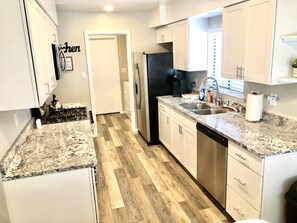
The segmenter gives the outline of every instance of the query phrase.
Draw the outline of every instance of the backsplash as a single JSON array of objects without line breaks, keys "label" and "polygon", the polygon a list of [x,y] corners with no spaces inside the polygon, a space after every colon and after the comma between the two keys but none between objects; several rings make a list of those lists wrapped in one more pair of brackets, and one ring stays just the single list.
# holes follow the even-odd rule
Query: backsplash
[{"label": "backsplash", "polygon": [[[248,92],[252,91],[256,91],[260,93],[264,94],[263,110],[266,112],[272,113],[281,116],[297,120],[297,113],[295,108],[297,108],[297,84],[274,85],[274,86],[259,84],[249,82],[245,82],[245,94]],[[277,94],[278,96],[278,100],[276,106],[270,105],[268,99],[267,101],[267,96],[271,94]]]}]

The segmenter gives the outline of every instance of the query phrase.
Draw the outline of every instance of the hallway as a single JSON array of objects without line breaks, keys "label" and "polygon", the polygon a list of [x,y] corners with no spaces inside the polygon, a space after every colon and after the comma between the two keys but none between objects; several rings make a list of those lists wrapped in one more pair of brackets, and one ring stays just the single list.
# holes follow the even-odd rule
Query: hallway
[{"label": "hallway", "polygon": [[98,136],[95,141],[97,151],[98,167],[98,181],[97,192],[98,196],[100,223],[106,223],[119,222],[123,223],[128,222],[150,222],[154,223],[159,222],[165,223],[170,222],[177,222],[226,223],[233,222],[229,217],[218,209],[201,190],[170,155],[162,145],[157,145],[148,147],[139,134],[130,132],[130,120],[123,114],[114,113],[116,114],[102,115],[97,116]]}]

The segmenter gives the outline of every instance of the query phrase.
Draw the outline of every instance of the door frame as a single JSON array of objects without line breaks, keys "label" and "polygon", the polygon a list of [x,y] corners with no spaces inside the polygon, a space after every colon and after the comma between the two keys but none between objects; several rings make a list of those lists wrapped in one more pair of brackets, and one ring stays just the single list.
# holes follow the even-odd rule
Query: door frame
[{"label": "door frame", "polygon": [[95,36],[100,35],[125,35],[126,39],[127,51],[128,75],[129,79],[129,95],[130,99],[131,119],[131,125],[132,131],[137,131],[136,121],[136,117],[135,98],[133,92],[135,92],[133,69],[132,49],[131,38],[131,31],[129,30],[108,30],[104,31],[84,31],[84,36],[86,52],[87,65],[89,86],[89,91],[91,104],[92,114],[93,115],[95,124],[93,134],[96,138],[97,134],[97,126],[96,115],[95,100],[94,87],[92,70],[91,66],[90,49],[89,39]]}]

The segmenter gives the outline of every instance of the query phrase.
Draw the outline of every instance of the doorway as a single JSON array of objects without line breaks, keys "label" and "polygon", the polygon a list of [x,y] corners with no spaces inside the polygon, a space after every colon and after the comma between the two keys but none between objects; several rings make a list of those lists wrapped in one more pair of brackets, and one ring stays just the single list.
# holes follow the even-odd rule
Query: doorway
[{"label": "doorway", "polygon": [[[92,113],[93,117],[96,117],[97,112],[95,96],[95,87],[93,75],[94,77],[94,73],[92,64],[98,62],[92,62],[91,50],[92,40],[99,38],[106,38],[106,36],[113,36],[125,38],[126,43],[126,47],[127,69],[124,70],[127,72],[129,91],[129,100],[131,116],[131,127],[132,131],[137,131],[136,121],[136,117],[135,100],[133,92],[135,91],[133,69],[132,51],[131,40],[131,35],[129,30],[122,31],[86,31],[84,32],[86,51],[87,62],[88,74],[90,97]],[[94,136],[97,136],[97,129],[96,118],[94,118],[95,126],[94,132]],[[104,94],[105,97],[110,100],[110,96],[105,93]],[[118,80],[118,89],[121,89],[121,84]],[[121,92],[118,95],[120,102],[121,100]],[[123,105],[119,104],[120,108],[123,108]],[[101,108],[98,108],[99,113]],[[119,71],[119,65],[117,65]]]},{"label": "doorway", "polygon": [[120,81],[118,52],[117,41],[117,36],[111,36],[100,35],[89,38],[91,64],[94,88],[94,97],[95,101],[96,115],[103,114],[112,113],[116,113],[121,111],[121,90]]}]

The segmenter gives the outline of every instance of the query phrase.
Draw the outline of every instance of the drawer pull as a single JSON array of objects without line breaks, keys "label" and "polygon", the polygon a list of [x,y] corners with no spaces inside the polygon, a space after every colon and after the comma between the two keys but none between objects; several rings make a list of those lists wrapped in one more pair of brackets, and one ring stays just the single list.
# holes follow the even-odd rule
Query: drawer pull
[{"label": "drawer pull", "polygon": [[247,158],[242,156],[241,154],[236,153],[234,154],[243,160],[246,161],[247,159]]},{"label": "drawer pull", "polygon": [[243,186],[246,186],[246,183],[242,181],[242,180],[238,178],[234,178],[237,182]]},{"label": "drawer pull", "polygon": [[246,216],[245,215],[245,214],[241,212],[239,208],[234,208],[235,211],[242,217]]}]

